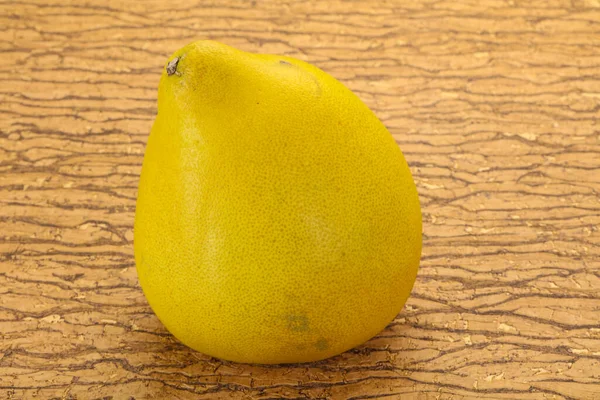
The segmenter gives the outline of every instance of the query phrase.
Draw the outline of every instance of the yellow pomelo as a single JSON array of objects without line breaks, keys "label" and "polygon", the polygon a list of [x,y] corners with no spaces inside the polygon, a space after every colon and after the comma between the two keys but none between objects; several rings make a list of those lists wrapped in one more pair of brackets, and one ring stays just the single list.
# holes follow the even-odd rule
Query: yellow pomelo
[{"label": "yellow pomelo", "polygon": [[179,50],[168,60],[159,85],[158,113],[148,141],[140,181],[135,224],[135,257],[141,286],[153,310],[171,333],[185,344],[201,352],[227,360],[254,363],[287,363],[311,361],[333,356],[362,343],[381,331],[401,310],[415,281],[421,252],[421,213],[415,185],[402,153],[386,128],[359,98],[331,76],[310,64],[288,57],[247,53],[213,41],[198,41]]}]

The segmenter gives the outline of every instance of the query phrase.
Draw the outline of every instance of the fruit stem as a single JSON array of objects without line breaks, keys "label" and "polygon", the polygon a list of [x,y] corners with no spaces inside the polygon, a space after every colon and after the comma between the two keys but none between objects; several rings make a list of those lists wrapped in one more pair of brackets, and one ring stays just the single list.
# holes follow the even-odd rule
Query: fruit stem
[{"label": "fruit stem", "polygon": [[176,73],[177,69],[177,66],[180,59],[179,57],[176,57],[168,63],[166,67],[166,71],[168,75],[169,76],[170,76]]}]

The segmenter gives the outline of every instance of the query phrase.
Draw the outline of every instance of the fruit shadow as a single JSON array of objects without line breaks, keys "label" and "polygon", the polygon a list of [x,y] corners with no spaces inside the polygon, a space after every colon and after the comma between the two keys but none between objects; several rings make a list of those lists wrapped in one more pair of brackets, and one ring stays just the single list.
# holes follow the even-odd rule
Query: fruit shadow
[{"label": "fruit shadow", "polygon": [[226,392],[234,396],[238,394],[253,398],[324,398],[350,398],[363,395],[364,384],[369,381],[370,394],[375,387],[382,387],[381,395],[393,388],[409,388],[415,385],[410,378],[411,372],[415,370],[416,360],[423,361],[422,351],[410,336],[411,327],[401,313],[379,334],[365,343],[334,357],[315,362],[291,364],[246,364],[220,360],[195,351],[182,344],[165,330],[163,348],[156,355],[160,360],[160,368],[151,368],[150,376],[161,381],[168,390],[168,396],[174,396],[181,392],[192,392],[196,394],[214,394],[216,398],[224,397]]}]

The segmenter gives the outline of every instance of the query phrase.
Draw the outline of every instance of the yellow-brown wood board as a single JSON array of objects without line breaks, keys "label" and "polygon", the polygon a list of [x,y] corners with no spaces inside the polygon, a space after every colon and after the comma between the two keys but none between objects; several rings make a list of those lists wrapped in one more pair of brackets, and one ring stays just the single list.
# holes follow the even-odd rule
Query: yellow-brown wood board
[{"label": "yellow-brown wood board", "polygon": [[[365,1],[167,1],[129,2],[89,1],[0,1],[0,398],[139,399],[245,398],[250,399],[347,398],[460,399],[600,399],[600,81],[600,4],[599,0]],[[165,330],[148,306],[137,281],[132,247],[136,191],[146,141],[155,114],[158,81],[168,55],[187,43],[208,37],[247,51],[290,55],[313,63],[338,78],[370,106],[394,136],[411,166],[423,206],[424,244],[420,271],[412,296],[402,312],[383,332],[362,346],[331,359],[311,364],[280,366],[251,366],[219,361],[184,347]]]}]

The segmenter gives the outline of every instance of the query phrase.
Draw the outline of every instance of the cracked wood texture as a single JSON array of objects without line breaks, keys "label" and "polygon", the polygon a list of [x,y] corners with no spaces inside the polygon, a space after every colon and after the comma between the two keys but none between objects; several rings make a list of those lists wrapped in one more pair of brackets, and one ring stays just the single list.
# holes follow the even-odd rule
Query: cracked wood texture
[{"label": "cracked wood texture", "polygon": [[[111,399],[172,399],[236,398],[259,399],[600,399],[600,98],[600,4],[599,0],[357,1],[199,1],[138,2],[0,1],[0,339],[0,398]],[[354,90],[388,126],[411,166],[423,204],[424,246],[420,272],[410,300],[400,315],[372,341],[337,357],[313,364],[281,366],[250,366],[220,361],[192,351],[174,340],[151,312],[137,282],[132,246],[136,190],[146,140],[156,111],[157,84],[167,56],[180,47],[199,38],[212,38],[248,51],[285,54],[315,63]]]}]

